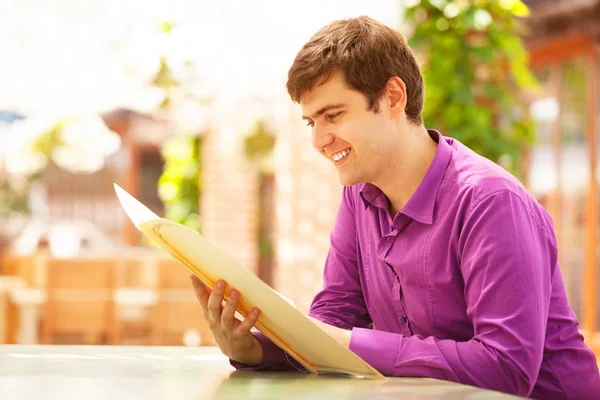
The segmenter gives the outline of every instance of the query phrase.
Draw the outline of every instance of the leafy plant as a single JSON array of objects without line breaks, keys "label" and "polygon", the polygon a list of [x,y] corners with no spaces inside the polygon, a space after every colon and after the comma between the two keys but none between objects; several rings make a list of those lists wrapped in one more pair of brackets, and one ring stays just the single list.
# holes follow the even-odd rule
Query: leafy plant
[{"label": "leafy plant", "polygon": [[528,8],[519,0],[421,0],[406,9],[406,20],[416,28],[408,42],[419,58],[423,58],[422,67],[426,86],[425,107],[423,114],[425,127],[438,129],[444,134],[455,138],[478,153],[502,165],[518,177],[520,153],[535,140],[533,121],[528,114],[523,94],[525,90],[534,88],[538,85],[528,66],[527,54],[521,40],[524,30],[518,18],[528,16]]},{"label": "leafy plant", "polygon": [[93,173],[103,167],[106,158],[118,150],[120,143],[120,138],[116,133],[109,130],[98,115],[64,118],[33,115],[13,123],[10,128],[9,137],[2,150],[4,154],[0,154],[0,208],[27,213],[31,212],[28,197],[31,187],[43,180],[46,169],[51,165],[74,173]]},{"label": "leafy plant", "polygon": [[273,192],[274,178],[273,151],[276,141],[276,132],[270,128],[268,123],[261,119],[257,119],[253,128],[244,139],[244,153],[246,161],[253,165],[257,168],[259,186],[258,203],[258,216],[257,220],[259,221],[257,244],[259,255],[259,277],[270,284],[272,278],[271,273],[273,260],[272,225],[271,227],[274,202]]},{"label": "leafy plant", "polygon": [[196,136],[181,135],[171,139],[164,144],[161,153],[165,161],[163,172],[158,183],[158,193],[165,206],[166,212],[166,218],[173,220],[196,230],[200,230],[199,206],[200,184],[200,138]]},{"label": "leafy plant", "polygon": [[[164,205],[166,217],[195,230],[200,230],[200,208],[199,204],[201,185],[201,140],[199,132],[180,132],[175,136],[164,143],[161,152],[164,162],[164,168],[158,183],[158,194]],[[211,99],[204,98],[200,99],[189,93],[190,87],[170,68],[167,54],[162,54],[159,59],[160,65],[159,69],[151,81],[151,84],[162,89],[164,94],[163,99],[159,106],[160,111],[169,116],[179,105],[179,101],[192,98],[198,105],[205,104]],[[169,36],[176,25],[172,22],[164,21],[161,26],[162,34]],[[186,61],[185,66],[191,70],[194,66],[192,62]]]},{"label": "leafy plant", "polygon": [[255,126],[244,140],[244,152],[246,160],[259,168],[260,172],[264,174],[269,175],[273,173],[272,157],[276,139],[276,134],[270,129],[265,121],[259,119],[255,122]]}]

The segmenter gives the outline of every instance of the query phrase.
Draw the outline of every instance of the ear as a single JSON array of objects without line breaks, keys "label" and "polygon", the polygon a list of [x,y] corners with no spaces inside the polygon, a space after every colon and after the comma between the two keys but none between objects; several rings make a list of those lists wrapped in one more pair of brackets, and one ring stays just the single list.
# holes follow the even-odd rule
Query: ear
[{"label": "ear", "polygon": [[397,116],[405,112],[406,105],[407,101],[406,90],[406,86],[402,79],[396,76],[389,79],[386,85],[387,105],[389,108],[390,112],[393,116]]}]

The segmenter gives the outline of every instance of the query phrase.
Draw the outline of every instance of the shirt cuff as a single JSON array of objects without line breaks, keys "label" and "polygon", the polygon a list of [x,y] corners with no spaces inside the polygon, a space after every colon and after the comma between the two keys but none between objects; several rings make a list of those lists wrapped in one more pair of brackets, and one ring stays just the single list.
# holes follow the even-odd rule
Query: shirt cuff
[{"label": "shirt cuff", "polygon": [[263,359],[262,364],[271,365],[277,365],[282,364],[286,362],[286,358],[285,351],[279,347],[269,339],[261,332],[255,332],[254,334],[257,338],[262,347],[263,353]]},{"label": "shirt cuff", "polygon": [[354,327],[352,333],[349,348],[352,351],[378,371],[384,375],[390,376],[394,376],[394,368],[400,347],[402,336],[398,334],[363,328]]}]

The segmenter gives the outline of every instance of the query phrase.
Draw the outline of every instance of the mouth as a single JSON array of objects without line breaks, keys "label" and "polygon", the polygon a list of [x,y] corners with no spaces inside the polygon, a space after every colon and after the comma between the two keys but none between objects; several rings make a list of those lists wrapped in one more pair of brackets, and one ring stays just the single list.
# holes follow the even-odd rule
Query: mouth
[{"label": "mouth", "polygon": [[337,165],[346,160],[346,159],[351,152],[351,148],[348,148],[343,150],[332,155],[331,156],[335,163]]}]

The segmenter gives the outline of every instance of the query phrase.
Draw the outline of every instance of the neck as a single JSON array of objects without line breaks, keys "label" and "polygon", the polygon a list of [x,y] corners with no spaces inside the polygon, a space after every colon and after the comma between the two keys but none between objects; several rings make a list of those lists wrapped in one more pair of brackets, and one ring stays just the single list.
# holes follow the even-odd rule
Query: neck
[{"label": "neck", "polygon": [[432,140],[427,131],[423,126],[406,125],[406,138],[399,146],[397,151],[401,156],[392,158],[397,161],[385,169],[386,173],[376,185],[384,192],[390,203],[390,211],[393,218],[400,211],[409,200],[416,190],[423,179],[431,164],[435,156],[437,150],[437,146],[436,142]]}]

